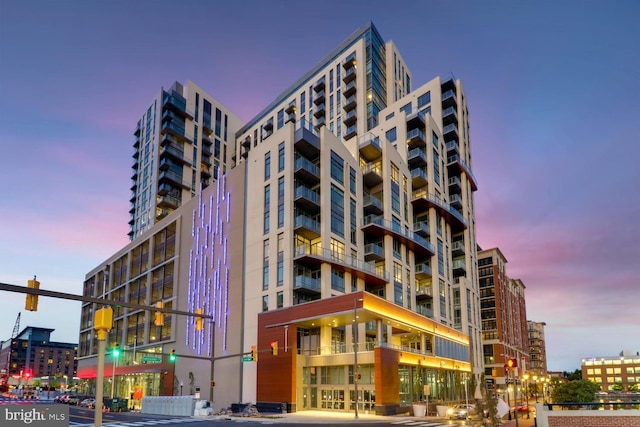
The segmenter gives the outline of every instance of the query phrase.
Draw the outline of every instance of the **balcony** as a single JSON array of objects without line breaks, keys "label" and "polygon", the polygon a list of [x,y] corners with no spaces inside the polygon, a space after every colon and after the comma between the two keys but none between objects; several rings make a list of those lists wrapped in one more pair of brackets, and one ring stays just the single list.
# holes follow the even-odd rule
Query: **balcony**
[{"label": "balcony", "polygon": [[356,70],[355,66],[350,68],[346,69],[345,73],[343,77],[343,82],[346,84],[356,79]]},{"label": "balcony", "polygon": [[421,148],[426,146],[426,138],[424,132],[420,129],[416,128],[407,132],[407,144],[410,149]]},{"label": "balcony", "polygon": [[167,208],[156,208],[156,221],[159,221],[168,215],[172,212],[173,212],[171,209]]},{"label": "balcony", "polygon": [[416,308],[416,312],[421,315],[429,318],[433,318],[434,314],[433,313],[433,309],[432,309],[427,306],[421,305],[417,305]]},{"label": "balcony", "polygon": [[420,262],[415,265],[415,275],[417,279],[426,279],[432,277],[431,269],[429,264],[425,262]]},{"label": "balcony", "polygon": [[426,155],[421,148],[416,148],[408,151],[408,159],[409,169],[413,169],[417,167],[424,167],[427,163]]},{"label": "balcony", "polygon": [[419,300],[424,300],[431,299],[433,298],[432,293],[432,287],[430,286],[418,286],[416,289],[416,299]]},{"label": "balcony", "polygon": [[295,130],[294,137],[294,149],[303,156],[313,160],[319,158],[320,148],[320,139],[309,130],[302,126],[300,126]]},{"label": "balcony", "polygon": [[206,181],[207,180],[212,176],[211,169],[210,167],[201,167],[201,178]]},{"label": "balcony", "polygon": [[457,112],[456,108],[452,107],[449,107],[444,110],[443,111],[442,115],[443,125],[455,124],[456,126],[458,123],[458,119]]},{"label": "balcony", "polygon": [[453,107],[457,108],[457,97],[455,91],[451,90],[448,90],[442,94],[442,107],[445,109],[449,107]]},{"label": "balcony", "polygon": [[175,209],[181,205],[181,200],[178,198],[171,195],[165,195],[163,196],[159,196],[157,203],[158,208],[159,207],[166,207],[170,208]]},{"label": "balcony", "polygon": [[285,120],[285,124],[291,122],[295,123],[296,121],[296,116],[295,112],[293,112],[288,114]]},{"label": "balcony", "polygon": [[454,277],[458,277],[463,276],[466,274],[466,269],[465,260],[463,259],[454,259],[453,262],[453,273]]},{"label": "balcony", "polygon": [[381,261],[385,259],[384,252],[384,247],[380,245],[371,243],[366,245],[364,249],[364,256],[366,261]]},{"label": "balcony", "polygon": [[303,185],[298,185],[295,189],[294,202],[296,206],[308,213],[315,215],[320,212],[320,196],[318,192],[314,191],[307,187]]},{"label": "balcony", "polygon": [[382,173],[382,162],[369,162],[361,165],[361,168],[363,176],[363,182],[366,187],[373,187],[383,182]]},{"label": "balcony", "polygon": [[273,130],[273,119],[272,117],[263,124],[263,128],[265,131],[269,131]]},{"label": "balcony", "polygon": [[460,193],[461,189],[461,183],[459,177],[455,176],[448,178],[449,193]]},{"label": "balcony", "polygon": [[[130,205],[129,214],[132,215],[135,213],[135,204],[133,201]],[[135,194],[134,196],[134,201],[135,199]]]},{"label": "balcony", "polygon": [[192,143],[192,139],[191,135],[187,134],[184,128],[172,122],[166,122],[162,124],[161,135],[170,134],[183,142]]},{"label": "balcony", "polygon": [[166,170],[167,170],[175,163],[173,162],[169,159],[165,157],[163,158],[161,158],[159,164],[159,170],[163,171]]},{"label": "balcony", "polygon": [[203,114],[202,122],[202,126],[203,132],[209,135],[211,135],[214,131],[213,127],[211,123],[211,118],[210,114]]},{"label": "balcony", "polygon": [[242,141],[241,145],[243,146],[241,147],[250,148],[251,146],[251,138],[250,136],[246,136]]},{"label": "balcony", "polygon": [[353,52],[342,62],[342,65],[345,70],[347,70],[355,67],[356,63],[356,54],[357,53]]},{"label": "balcony", "polygon": [[356,107],[357,103],[357,99],[355,95],[346,98],[343,102],[343,109],[347,112]]},{"label": "balcony", "polygon": [[172,95],[165,93],[163,97],[163,109],[168,108],[182,116],[183,118],[187,118],[193,120],[193,115],[187,111],[186,106],[186,100],[180,96]]},{"label": "balcony", "polygon": [[321,127],[326,125],[326,121],[324,116],[322,116],[317,119],[315,124],[314,127],[318,131]]},{"label": "balcony", "polygon": [[183,148],[178,144],[173,143],[164,146],[161,150],[160,155],[160,159],[166,158],[167,156],[187,165],[191,164],[192,160],[185,158]]},{"label": "balcony", "polygon": [[138,121],[135,129],[133,134],[136,136],[139,136],[141,132],[141,121]]},{"label": "balcony", "polygon": [[348,126],[346,130],[345,131],[344,136],[345,140],[348,140],[357,135],[357,127],[354,123],[354,125]]},{"label": "balcony", "polygon": [[383,212],[383,202],[375,196],[371,195],[365,195],[363,199],[363,210],[365,215],[381,215]]},{"label": "balcony", "polygon": [[425,116],[423,112],[419,111],[406,116],[407,130],[420,129],[425,129]]},{"label": "balcony", "polygon": [[459,155],[454,155],[447,158],[447,165],[449,172],[450,176],[454,176],[460,173],[464,173],[467,178],[472,189],[475,192],[478,188],[477,181],[471,170],[461,158]]},{"label": "balcony", "polygon": [[324,116],[326,112],[324,103],[320,103],[316,108],[316,109],[313,114],[315,118],[324,117]]},{"label": "balcony", "polygon": [[317,265],[323,263],[329,263],[334,267],[343,271],[348,272],[366,281],[366,283],[378,286],[385,285],[389,280],[389,273],[382,268],[375,265],[345,254],[340,254],[333,252],[329,249],[324,249],[317,245],[310,246],[305,244],[296,247],[294,259],[295,263],[300,263]]},{"label": "balcony", "polygon": [[425,190],[417,190],[412,193],[412,199],[411,201],[414,208],[414,214],[427,211],[431,208],[435,208],[450,224],[454,232],[461,231],[468,228],[468,224],[463,215],[445,201]]},{"label": "balcony", "polygon": [[319,79],[316,82],[314,86],[314,90],[315,92],[319,92],[325,88],[325,78],[324,76]]},{"label": "balcony", "polygon": [[308,239],[314,239],[320,236],[320,223],[315,219],[305,215],[299,213],[295,218],[294,232]]},{"label": "balcony", "polygon": [[464,243],[463,241],[455,241],[453,242],[452,243],[452,253],[453,257],[464,256],[465,252]]},{"label": "balcony", "polygon": [[285,110],[285,113],[288,114],[294,114],[296,111],[296,101],[291,101],[293,102],[290,102]]},{"label": "balcony", "polygon": [[361,230],[372,236],[379,236],[390,235],[400,241],[417,255],[422,257],[427,256],[432,256],[436,253],[433,245],[423,237],[390,220],[385,220],[383,217],[375,215],[368,215],[363,218]]},{"label": "balcony", "polygon": [[140,145],[140,139],[139,137],[135,137],[137,138],[135,139],[133,147],[136,149],[138,149]]},{"label": "balcony", "polygon": [[449,73],[448,75],[444,77],[441,81],[441,89],[444,91],[451,90],[455,90],[456,88],[455,82],[455,78],[452,73]]},{"label": "balcony", "polygon": [[316,93],[314,97],[313,102],[316,105],[323,104],[325,101],[325,92],[324,90],[320,90],[320,91]]},{"label": "balcony", "polygon": [[172,170],[167,170],[161,172],[159,176],[159,183],[167,182],[168,183],[177,185],[186,189],[190,189],[190,185],[183,183],[182,174],[176,172]]},{"label": "balcony", "polygon": [[357,84],[355,80],[347,84],[343,90],[343,96],[348,97],[356,93],[357,89]]},{"label": "balcony", "polygon": [[381,157],[382,153],[382,149],[380,143],[379,138],[370,133],[367,133],[359,138],[358,148],[359,147],[360,154],[364,159],[368,161],[372,161],[377,159]]},{"label": "balcony", "polygon": [[352,125],[356,122],[357,118],[357,110],[355,109],[350,110],[343,119],[343,123],[348,126]]},{"label": "balcony", "polygon": [[158,195],[160,195],[162,196],[167,194],[172,191],[175,191],[176,189],[177,188],[167,183],[163,183],[158,186]]},{"label": "balcony", "polygon": [[424,221],[417,221],[419,222],[415,222],[413,226],[413,230],[414,234],[416,234],[426,238],[430,238],[430,233],[428,223]]},{"label": "balcony", "polygon": [[462,208],[462,200],[459,194],[452,194],[454,195],[450,195],[450,205],[458,210],[461,210]]},{"label": "balcony", "polygon": [[412,188],[416,189],[420,188],[424,186],[428,183],[427,174],[424,168],[416,168],[411,170]]},{"label": "balcony", "polygon": [[451,140],[446,143],[446,145],[447,155],[450,156],[455,155],[459,155],[459,145],[457,140]]},{"label": "balcony", "polygon": [[295,159],[294,166],[294,174],[296,178],[305,183],[308,187],[312,187],[316,185],[320,182],[320,171],[319,167],[307,159],[303,157],[299,157]]},{"label": "balcony", "polygon": [[320,284],[321,286],[321,280],[307,275],[296,275],[294,282],[294,290],[301,292],[308,295],[315,295],[321,292]]},{"label": "balcony", "polygon": [[130,196],[130,202],[133,203],[135,202],[136,198],[136,193],[132,187],[132,192]]},{"label": "balcony", "polygon": [[458,140],[459,136],[458,132],[457,125],[453,124],[450,124],[443,127],[443,136],[446,142],[453,140],[452,139]]}]

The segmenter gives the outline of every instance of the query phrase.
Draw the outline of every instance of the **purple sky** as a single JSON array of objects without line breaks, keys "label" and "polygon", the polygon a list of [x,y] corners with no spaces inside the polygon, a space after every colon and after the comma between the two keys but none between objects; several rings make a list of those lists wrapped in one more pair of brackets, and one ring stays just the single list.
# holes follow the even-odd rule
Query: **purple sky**
[{"label": "purple sky", "polygon": [[[473,166],[480,188],[475,194],[478,241],[483,248],[499,247],[508,259],[507,273],[526,285],[528,319],[545,322],[549,370],[575,370],[583,357],[616,355],[623,349],[640,350],[640,137],[640,34],[637,23],[640,7],[638,1],[386,1],[183,1],[113,1],[109,2],[1,0],[0,5],[0,145],[2,152],[0,215],[0,282],[23,285],[36,273],[44,289],[80,294],[85,274],[127,243],[133,127],[161,86],[192,80],[247,121],[359,27],[372,20],[385,40],[393,40],[413,73],[414,88],[449,71],[462,80],[470,106]],[[41,297],[38,312],[24,312],[24,295],[4,292],[0,294],[0,340],[9,338],[18,312],[22,311],[22,325],[54,327],[53,340],[77,342],[81,304]]]}]

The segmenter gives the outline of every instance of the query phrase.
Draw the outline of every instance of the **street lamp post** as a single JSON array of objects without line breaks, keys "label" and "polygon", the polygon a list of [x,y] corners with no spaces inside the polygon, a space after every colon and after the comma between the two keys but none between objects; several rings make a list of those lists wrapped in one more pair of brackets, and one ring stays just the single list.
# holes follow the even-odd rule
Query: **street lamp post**
[{"label": "street lamp post", "polygon": [[358,337],[357,314],[357,302],[363,299],[354,298],[353,328],[352,331],[354,347],[354,382],[355,404],[355,419],[359,419],[358,410],[359,401],[358,388],[358,363],[357,359]]}]

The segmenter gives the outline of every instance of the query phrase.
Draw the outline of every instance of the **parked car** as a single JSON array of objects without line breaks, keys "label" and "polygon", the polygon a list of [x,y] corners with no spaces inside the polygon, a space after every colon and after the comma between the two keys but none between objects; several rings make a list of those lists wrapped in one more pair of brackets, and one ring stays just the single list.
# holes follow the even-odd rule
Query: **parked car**
[{"label": "parked car", "polygon": [[79,405],[80,406],[84,407],[91,408],[95,407],[96,400],[92,398],[88,398],[83,400],[82,400]]},{"label": "parked car", "polygon": [[476,412],[475,405],[469,404],[458,404],[451,407],[447,410],[447,417],[450,419],[456,418],[457,419],[465,419],[469,416],[475,415]]},{"label": "parked car", "polygon": [[79,397],[77,396],[69,396],[66,403],[67,403],[70,405],[79,405],[80,401]]},{"label": "parked car", "polygon": [[524,412],[529,412],[530,408],[529,408],[528,404],[524,403],[520,403],[516,406],[512,406],[511,409],[511,411]]}]

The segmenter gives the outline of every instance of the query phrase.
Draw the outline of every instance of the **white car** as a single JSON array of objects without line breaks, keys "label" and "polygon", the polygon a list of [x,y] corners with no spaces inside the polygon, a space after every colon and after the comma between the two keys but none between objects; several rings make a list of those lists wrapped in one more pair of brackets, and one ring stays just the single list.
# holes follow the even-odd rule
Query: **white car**
[{"label": "white car", "polygon": [[476,414],[475,405],[469,404],[459,404],[455,405],[447,410],[447,417],[450,419],[454,418],[459,419],[466,419],[467,417]]}]

